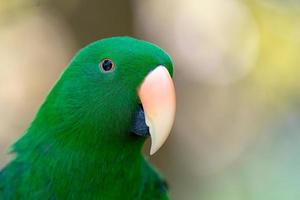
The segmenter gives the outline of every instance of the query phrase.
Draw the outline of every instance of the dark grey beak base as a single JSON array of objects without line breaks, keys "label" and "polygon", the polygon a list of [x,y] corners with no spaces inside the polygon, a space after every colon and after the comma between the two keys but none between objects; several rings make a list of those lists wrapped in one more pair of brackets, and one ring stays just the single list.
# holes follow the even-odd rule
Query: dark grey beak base
[{"label": "dark grey beak base", "polygon": [[149,128],[146,124],[145,119],[144,111],[142,106],[140,103],[135,113],[132,126],[130,131],[135,134],[139,136],[141,136],[145,137],[150,135]]}]

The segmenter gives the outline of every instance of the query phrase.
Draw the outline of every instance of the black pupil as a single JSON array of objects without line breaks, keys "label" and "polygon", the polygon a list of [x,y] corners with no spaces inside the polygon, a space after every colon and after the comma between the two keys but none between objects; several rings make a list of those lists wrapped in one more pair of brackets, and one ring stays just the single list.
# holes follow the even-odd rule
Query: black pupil
[{"label": "black pupil", "polygon": [[112,61],[107,59],[102,62],[102,67],[104,71],[110,71],[112,69],[113,65]]}]

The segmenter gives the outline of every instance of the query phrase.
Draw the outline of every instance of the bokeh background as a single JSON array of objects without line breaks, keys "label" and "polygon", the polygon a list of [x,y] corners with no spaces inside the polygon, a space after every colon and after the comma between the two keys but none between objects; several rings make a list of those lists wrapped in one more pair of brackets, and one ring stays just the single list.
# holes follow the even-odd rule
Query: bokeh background
[{"label": "bokeh background", "polygon": [[52,0],[0,0],[0,167],[5,165],[10,158],[6,150],[25,130],[51,87],[76,51],[88,43],[105,37],[117,35],[129,35],[153,42],[165,49],[173,57],[175,68],[175,83],[177,91],[178,107],[174,129],[167,143],[155,156],[149,158],[160,170],[169,182],[172,199],[179,200],[300,200],[300,30],[300,0],[294,0],[150,0],[74,0],[70,1]]}]

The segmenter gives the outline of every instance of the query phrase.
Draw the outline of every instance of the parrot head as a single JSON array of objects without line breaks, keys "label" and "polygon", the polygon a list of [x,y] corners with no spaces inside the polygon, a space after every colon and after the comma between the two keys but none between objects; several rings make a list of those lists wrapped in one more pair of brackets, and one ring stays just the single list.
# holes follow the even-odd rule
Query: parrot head
[{"label": "parrot head", "polygon": [[[129,141],[144,141],[148,133],[151,137],[151,147],[150,154],[154,154],[163,144],[169,135],[174,120],[175,112],[175,90],[172,80],[173,68],[171,59],[164,51],[157,46],[147,42],[128,37],[115,37],[97,41],[81,49],[73,59],[62,75],[60,79],[49,95],[37,116],[41,123],[46,122],[49,129],[54,128],[62,132],[58,137],[66,143],[79,145],[79,140],[91,147],[107,142],[111,146],[119,146],[120,150]],[[57,128],[57,124],[63,124]],[[69,134],[62,134],[67,131]]]}]

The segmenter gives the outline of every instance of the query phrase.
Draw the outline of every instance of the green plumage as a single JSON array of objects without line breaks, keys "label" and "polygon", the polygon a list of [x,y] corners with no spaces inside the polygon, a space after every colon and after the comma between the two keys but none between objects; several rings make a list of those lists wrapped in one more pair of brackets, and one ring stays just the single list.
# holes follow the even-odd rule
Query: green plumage
[{"label": "green plumage", "polygon": [[[0,173],[0,199],[10,200],[19,199],[31,200],[46,199],[84,199],[111,200],[115,199],[130,200],[153,200],[168,199],[165,183],[143,157],[141,150],[146,138],[134,135],[129,131],[139,99],[137,95],[137,89],[149,72],[159,65],[165,65],[172,76],[172,63],[168,55],[160,48],[150,43],[127,37],[115,37],[95,42],[80,50],[70,63],[42,105],[35,118],[22,138],[18,140],[12,148],[12,152],[16,154],[16,158],[7,165]],[[99,68],[99,64],[104,58],[109,58],[114,61],[115,67],[113,72],[105,73]]]}]

